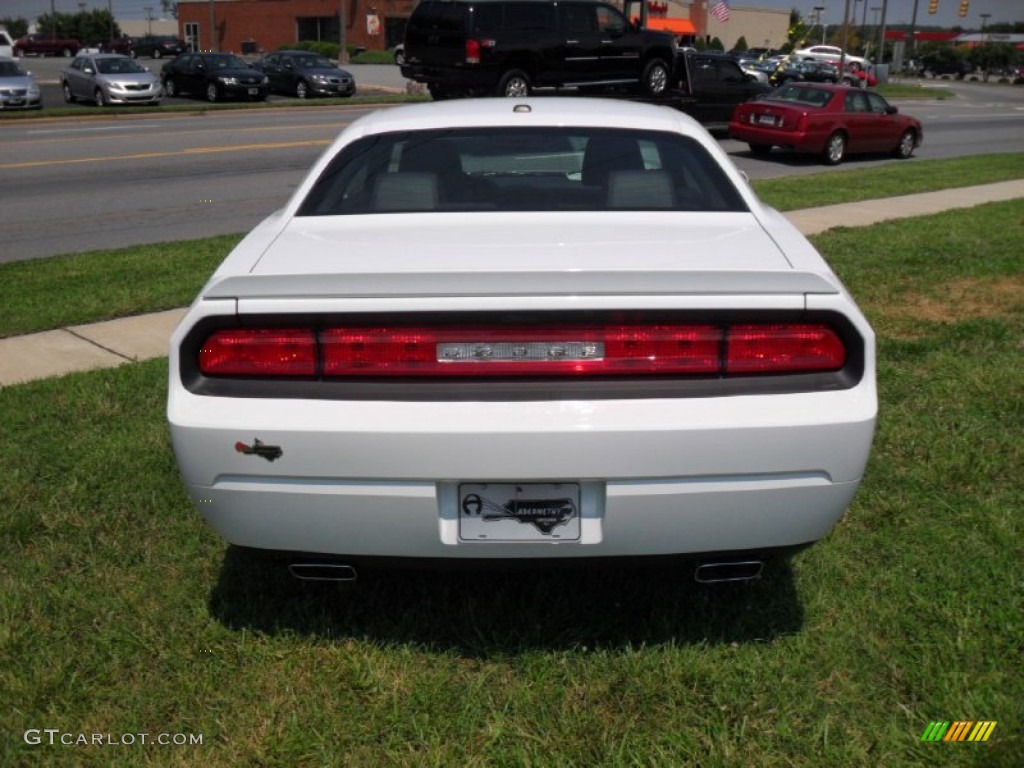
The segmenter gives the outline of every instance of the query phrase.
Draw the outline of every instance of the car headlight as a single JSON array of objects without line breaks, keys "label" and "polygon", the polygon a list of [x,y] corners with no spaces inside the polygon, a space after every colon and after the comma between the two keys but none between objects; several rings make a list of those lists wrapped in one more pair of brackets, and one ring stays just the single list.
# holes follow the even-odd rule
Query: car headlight
[{"label": "car headlight", "polygon": [[218,81],[225,85],[237,85],[239,80],[235,77],[217,77]]},{"label": "car headlight", "polygon": [[317,81],[324,82],[328,81],[328,76],[321,74],[313,74],[312,79]]}]

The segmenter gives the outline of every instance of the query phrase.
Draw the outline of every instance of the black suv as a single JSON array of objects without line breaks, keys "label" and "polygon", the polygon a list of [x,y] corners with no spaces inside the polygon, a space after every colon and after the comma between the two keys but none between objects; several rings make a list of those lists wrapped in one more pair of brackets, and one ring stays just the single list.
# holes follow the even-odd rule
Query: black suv
[{"label": "black suv", "polygon": [[423,0],[414,10],[406,28],[402,73],[405,78],[426,84],[434,99],[471,95],[526,96],[535,87],[580,87],[588,90],[610,86],[632,85],[648,96],[662,96],[674,82],[675,44],[672,34],[640,28],[614,6],[589,0]]}]

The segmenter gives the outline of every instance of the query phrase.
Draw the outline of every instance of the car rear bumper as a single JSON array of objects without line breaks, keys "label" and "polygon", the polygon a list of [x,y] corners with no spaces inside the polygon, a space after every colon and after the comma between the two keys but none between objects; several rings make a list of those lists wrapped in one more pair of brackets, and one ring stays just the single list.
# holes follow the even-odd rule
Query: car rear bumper
[{"label": "car rear bumper", "polygon": [[[707,399],[485,403],[292,401],[287,403],[198,396],[179,390],[171,395],[168,412],[174,448],[185,484],[202,516],[229,542],[247,547],[344,555],[444,558],[561,558],[682,554],[795,546],[822,538],[843,513],[857,489],[872,441],[876,409],[873,383],[866,379],[861,386],[837,392]],[[458,532],[460,483],[528,483],[578,483],[580,490],[581,530],[577,541],[502,542],[461,541]],[[236,444],[257,441],[282,449],[276,461],[238,451]]]},{"label": "car rear bumper", "polygon": [[729,133],[730,138],[752,144],[768,145],[781,147],[804,152],[821,152],[824,148],[824,137],[819,137],[804,131],[784,131],[773,128],[762,128],[744,123],[730,122]]}]

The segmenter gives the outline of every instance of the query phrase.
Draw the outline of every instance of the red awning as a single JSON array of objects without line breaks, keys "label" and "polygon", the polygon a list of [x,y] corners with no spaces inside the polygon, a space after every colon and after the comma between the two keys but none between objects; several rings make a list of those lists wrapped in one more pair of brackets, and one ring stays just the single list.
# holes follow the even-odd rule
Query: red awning
[{"label": "red awning", "polygon": [[647,28],[653,30],[667,31],[679,36],[696,34],[696,29],[692,22],[688,19],[670,18],[648,18],[647,24]]}]

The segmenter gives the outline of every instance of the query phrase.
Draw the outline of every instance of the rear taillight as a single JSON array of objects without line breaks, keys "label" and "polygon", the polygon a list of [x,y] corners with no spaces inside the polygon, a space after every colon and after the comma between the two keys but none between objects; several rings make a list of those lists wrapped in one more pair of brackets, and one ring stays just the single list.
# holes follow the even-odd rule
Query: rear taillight
[{"label": "rear taillight", "polygon": [[837,370],[845,364],[846,352],[843,342],[831,328],[823,325],[733,325],[728,328],[725,361],[725,373],[769,373],[826,371]]},{"label": "rear taillight", "polygon": [[798,132],[804,132],[808,129],[809,121],[809,117],[807,112],[802,112],[799,117],[796,124],[795,129]]},{"label": "rear taillight", "polygon": [[467,39],[465,45],[465,61],[469,64],[479,64],[481,61],[481,45],[479,41],[475,39]]},{"label": "rear taillight", "polygon": [[283,329],[237,329],[217,331],[207,338],[199,352],[199,369],[206,375],[260,376],[313,376],[317,367],[316,334],[312,329]]},{"label": "rear taillight", "polygon": [[321,375],[326,378],[383,377],[553,377],[675,375],[720,376],[838,371],[846,363],[846,347],[836,331],[824,324],[649,324],[558,325],[553,327],[393,326],[218,330],[201,347],[198,360],[201,373],[212,376],[272,377]]}]

